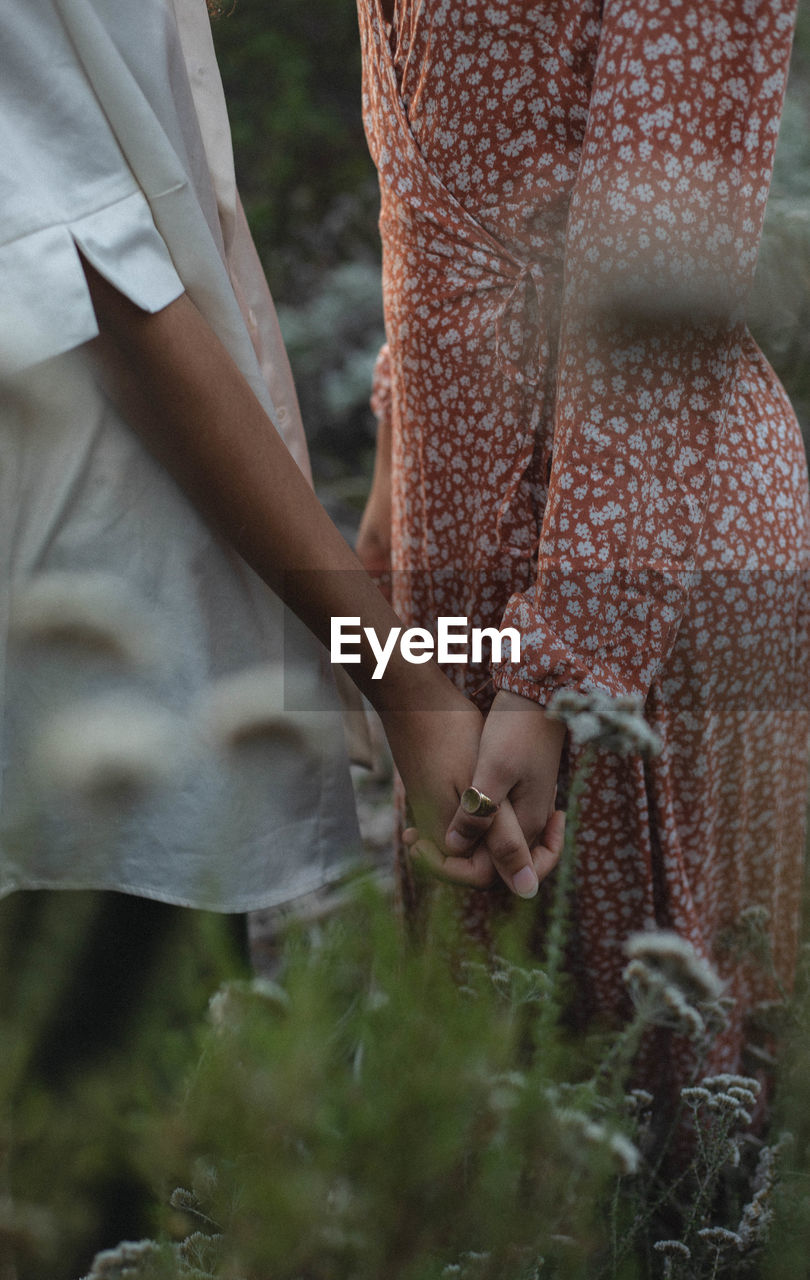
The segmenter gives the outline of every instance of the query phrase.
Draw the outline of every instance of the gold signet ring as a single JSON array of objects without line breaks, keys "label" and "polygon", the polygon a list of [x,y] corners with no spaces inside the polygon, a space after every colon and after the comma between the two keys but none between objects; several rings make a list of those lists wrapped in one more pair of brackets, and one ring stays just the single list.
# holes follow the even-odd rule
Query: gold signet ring
[{"label": "gold signet ring", "polygon": [[469,816],[484,817],[489,816],[496,812],[499,806],[476,787],[470,786],[462,794],[460,800],[461,807]]}]

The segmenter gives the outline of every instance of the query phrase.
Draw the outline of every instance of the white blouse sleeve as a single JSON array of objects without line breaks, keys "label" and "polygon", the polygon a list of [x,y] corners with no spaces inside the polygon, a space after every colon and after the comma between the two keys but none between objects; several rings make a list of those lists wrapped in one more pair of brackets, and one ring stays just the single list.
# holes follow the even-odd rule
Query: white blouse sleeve
[{"label": "white blouse sleeve", "polygon": [[156,227],[148,203],[125,158],[52,0],[26,0],[25,5],[10,6],[3,18],[3,38],[0,44],[0,115],[4,121],[0,173],[0,371],[7,375],[69,350],[96,336],[98,330],[78,251],[140,308],[154,313],[183,293],[183,285],[164,241]]}]

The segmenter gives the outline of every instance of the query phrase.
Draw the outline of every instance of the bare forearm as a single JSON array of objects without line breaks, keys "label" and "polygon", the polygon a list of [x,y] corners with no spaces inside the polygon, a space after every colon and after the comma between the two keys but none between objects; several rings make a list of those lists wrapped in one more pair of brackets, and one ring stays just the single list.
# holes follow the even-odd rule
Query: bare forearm
[{"label": "bare forearm", "polygon": [[[97,346],[98,364],[109,395],[118,403],[128,421],[206,517],[323,642],[328,643],[332,615],[355,614],[381,635],[398,624],[395,616],[317,500],[239,369],[186,295],[155,315],[145,315],[89,268],[87,272],[101,330]],[[375,659],[367,648],[351,673],[376,704],[397,697],[399,684],[414,692],[414,668],[403,669],[401,656],[394,654],[383,682],[370,681]],[[437,668],[420,682],[424,689],[443,680]]]}]

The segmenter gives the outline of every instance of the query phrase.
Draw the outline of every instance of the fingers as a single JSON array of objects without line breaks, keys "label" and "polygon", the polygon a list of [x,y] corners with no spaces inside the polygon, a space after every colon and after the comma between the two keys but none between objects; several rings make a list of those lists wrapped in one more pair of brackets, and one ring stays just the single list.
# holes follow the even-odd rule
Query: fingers
[{"label": "fingers", "polygon": [[504,801],[495,815],[490,828],[482,842],[484,848],[497,872],[511,890],[521,898],[532,898],[538,893],[539,880],[528,844],[519,821],[509,801]]},{"label": "fingers", "polygon": [[483,889],[488,887],[495,877],[495,872],[490,858],[482,848],[469,857],[455,857],[445,855],[435,843],[426,837],[421,837],[415,828],[408,828],[403,833],[402,840],[408,847],[410,856],[439,879],[470,888]]},{"label": "fingers", "polygon": [[[459,805],[445,835],[445,848],[458,858],[470,858],[478,847],[483,845],[495,869],[510,889],[520,897],[531,898],[537,893],[539,882],[522,824],[509,801],[499,795],[497,787],[488,788],[478,788],[499,805],[497,811],[489,816],[471,816]],[[535,826],[525,828],[532,836],[539,828]]]},{"label": "fingers", "polygon": [[[497,811],[487,815],[471,815],[459,804],[445,835],[445,846],[452,854],[463,857],[469,857],[475,847],[492,826],[497,815]],[[482,792],[497,805],[501,800],[487,792]]]},{"label": "fingers", "polygon": [[[522,859],[523,851],[511,817],[508,813],[510,806],[506,803],[507,818],[501,829],[496,827],[496,836],[505,842],[490,852],[488,840],[477,847],[470,856],[446,856],[432,840],[421,836],[416,828],[407,828],[403,834],[403,842],[408,846],[411,856],[438,878],[459,885],[480,889],[488,888],[497,873],[501,874],[508,884],[506,867],[510,857],[509,846],[510,839],[518,850],[518,861]],[[514,885],[514,874],[510,888],[520,896],[533,898],[540,884],[556,866],[562,853],[565,829],[565,810],[555,810],[550,817],[541,836],[532,847],[530,864],[534,877],[527,875],[521,880],[522,894]],[[489,826],[493,827],[494,821],[489,819]]]},{"label": "fingers", "polygon": [[532,849],[532,856],[534,868],[540,882],[555,868],[562,853],[564,840],[566,815],[564,810],[555,810],[549,819],[540,839]]}]

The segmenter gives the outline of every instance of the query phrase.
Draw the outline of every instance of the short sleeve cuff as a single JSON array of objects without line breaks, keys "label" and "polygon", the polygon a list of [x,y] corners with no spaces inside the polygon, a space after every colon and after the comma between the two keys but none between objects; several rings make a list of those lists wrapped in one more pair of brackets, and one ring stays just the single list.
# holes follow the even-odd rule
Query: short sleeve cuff
[{"label": "short sleeve cuff", "polygon": [[0,373],[6,377],[73,349],[97,336],[98,327],[79,252],[117,289],[145,312],[157,312],[181,295],[184,288],[166,246],[155,225],[147,200],[138,190],[104,208],[67,223],[47,227],[0,246],[0,278],[3,287],[0,308]]}]

